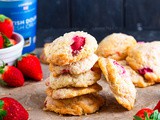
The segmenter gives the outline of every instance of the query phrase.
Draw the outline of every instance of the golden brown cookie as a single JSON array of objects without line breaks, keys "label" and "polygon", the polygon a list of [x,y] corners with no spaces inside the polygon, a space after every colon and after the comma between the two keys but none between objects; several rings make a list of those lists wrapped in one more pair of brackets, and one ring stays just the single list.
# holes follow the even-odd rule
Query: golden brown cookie
[{"label": "golden brown cookie", "polygon": [[98,56],[95,54],[93,54],[89,56],[88,57],[76,62],[69,64],[70,65],[59,66],[51,64],[49,66],[50,71],[52,72],[54,77],[58,76],[65,73],[70,74],[76,74],[74,75],[79,74],[81,74],[91,69],[97,61],[98,60]]},{"label": "golden brown cookie", "polygon": [[129,110],[131,110],[133,107],[135,102],[136,96],[136,91],[135,87],[132,82],[131,77],[127,70],[116,61],[110,58],[100,58],[99,62],[103,62],[100,65],[100,67],[105,76],[112,91],[115,97],[119,104],[121,104],[121,105]]},{"label": "golden brown cookie", "polygon": [[62,66],[65,65],[70,64],[74,62],[76,62],[89,56],[95,52],[98,46],[96,39],[91,35],[85,32],[81,31],[75,31],[77,32],[72,32],[66,33],[62,36],[56,39],[48,46],[44,48],[44,49],[48,62],[53,64],[56,65]]},{"label": "golden brown cookie", "polygon": [[135,45],[136,43],[137,45],[136,39],[135,41],[134,37],[124,34],[120,33],[114,33],[104,38],[99,44],[98,48],[96,52],[98,56],[101,56],[106,58],[109,57],[116,60],[124,60],[126,58],[127,54],[127,49],[130,47]]},{"label": "golden brown cookie", "polygon": [[87,87],[95,83],[101,78],[101,74],[97,72],[90,70],[82,74],[76,75],[64,74],[57,77],[55,77],[51,74],[53,73],[50,73],[50,81],[49,86],[53,89],[57,89],[65,87]]},{"label": "golden brown cookie", "polygon": [[138,44],[132,47],[128,50],[128,55],[126,59],[127,62],[131,67],[133,69],[141,75],[149,82],[160,82],[160,51],[160,42],[158,41],[154,41],[156,42],[144,43]]},{"label": "golden brown cookie", "polygon": [[48,96],[47,97],[45,101],[45,106],[44,110],[51,111],[53,111],[60,114],[77,115],[90,114],[95,112],[99,110],[99,109],[104,103],[104,97],[103,99],[100,95],[96,94],[88,94],[86,95],[80,96],[72,98],[66,99],[56,100]]},{"label": "golden brown cookie", "polygon": [[54,90],[51,88],[50,87],[46,89],[47,96],[50,96],[54,99],[61,99],[72,98],[74,97],[83,95],[93,93],[100,92],[98,91],[102,90],[102,87],[98,84],[96,83],[92,85],[84,88],[85,87],[81,88],[74,88],[76,87],[68,88],[63,88],[55,90]]},{"label": "golden brown cookie", "polygon": [[131,77],[131,79],[133,83],[136,87],[145,87],[150,86],[156,83],[154,82],[150,82],[146,80],[139,74],[135,71],[128,65],[127,64],[125,60],[121,61],[118,61],[119,64],[123,66],[126,70],[127,71],[128,71]]}]

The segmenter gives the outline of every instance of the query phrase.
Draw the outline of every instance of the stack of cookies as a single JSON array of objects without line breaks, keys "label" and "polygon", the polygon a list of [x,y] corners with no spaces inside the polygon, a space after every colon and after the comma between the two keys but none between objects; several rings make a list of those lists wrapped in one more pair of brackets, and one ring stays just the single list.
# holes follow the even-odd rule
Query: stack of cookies
[{"label": "stack of cookies", "polygon": [[78,32],[73,32],[67,33],[60,37],[55,40],[44,48],[44,51],[46,55],[49,66],[50,73],[48,87],[46,91],[47,95],[47,97],[45,101],[45,110],[53,111],[60,114],[79,115],[85,114],[92,113],[96,112],[103,104],[104,100],[101,96],[96,93],[103,89],[102,88],[97,82],[101,77],[101,71],[98,66],[97,64],[98,56],[94,54],[98,46],[96,39],[92,36],[84,32],[76,31]]}]

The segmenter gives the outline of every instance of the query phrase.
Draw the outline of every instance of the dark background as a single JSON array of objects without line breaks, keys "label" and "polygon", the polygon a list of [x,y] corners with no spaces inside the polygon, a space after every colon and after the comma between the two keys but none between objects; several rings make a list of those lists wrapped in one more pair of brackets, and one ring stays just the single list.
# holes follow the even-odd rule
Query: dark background
[{"label": "dark background", "polygon": [[74,31],[78,30],[82,30],[87,32],[94,36],[97,40],[99,42],[106,36],[114,32],[122,32],[127,34],[132,35],[139,41],[145,41],[160,40],[160,0],[38,0],[38,7],[37,14],[38,18],[37,23],[37,47],[42,47],[45,42],[51,42],[56,38],[62,35],[66,32]]}]

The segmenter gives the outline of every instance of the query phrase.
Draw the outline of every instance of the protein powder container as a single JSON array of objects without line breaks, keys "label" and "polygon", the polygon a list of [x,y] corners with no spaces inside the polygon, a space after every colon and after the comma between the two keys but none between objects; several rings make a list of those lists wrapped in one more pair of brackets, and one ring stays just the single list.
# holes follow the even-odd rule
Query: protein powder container
[{"label": "protein powder container", "polygon": [[14,26],[14,32],[16,32],[20,34],[24,37],[25,41],[25,44],[23,50],[23,54],[25,53],[32,52],[35,48],[36,36],[36,32],[37,14],[37,0],[0,0],[0,14],[3,14],[8,17],[12,19]]}]

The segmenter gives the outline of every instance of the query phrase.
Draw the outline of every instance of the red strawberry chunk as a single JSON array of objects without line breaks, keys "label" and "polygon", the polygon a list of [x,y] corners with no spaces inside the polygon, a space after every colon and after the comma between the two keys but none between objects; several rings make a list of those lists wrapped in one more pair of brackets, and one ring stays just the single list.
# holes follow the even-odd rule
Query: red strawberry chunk
[{"label": "red strawberry chunk", "polygon": [[143,68],[138,70],[139,74],[144,75],[148,72],[153,72],[153,70],[151,68],[147,67],[148,68]]},{"label": "red strawberry chunk", "polygon": [[63,69],[62,72],[62,74],[66,74],[70,73],[70,71],[66,69]]},{"label": "red strawberry chunk", "polygon": [[122,70],[122,74],[124,74],[126,72],[123,66],[122,66],[118,63],[115,61],[113,61],[113,62],[116,66]]},{"label": "red strawberry chunk", "polygon": [[85,44],[85,37],[76,36],[74,37],[73,38],[74,43],[71,45],[72,51],[73,49],[72,54],[73,56],[77,55],[81,49],[82,49]]}]

